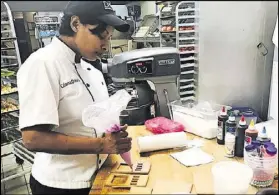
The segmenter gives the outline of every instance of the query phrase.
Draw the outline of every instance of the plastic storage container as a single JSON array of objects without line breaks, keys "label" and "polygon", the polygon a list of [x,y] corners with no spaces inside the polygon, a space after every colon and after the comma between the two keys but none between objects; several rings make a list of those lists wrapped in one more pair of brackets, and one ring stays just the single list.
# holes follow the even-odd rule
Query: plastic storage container
[{"label": "plastic storage container", "polygon": [[244,151],[244,161],[249,167],[253,169],[253,177],[251,181],[251,185],[256,186],[254,187],[259,187],[263,188],[271,186],[274,180],[274,178],[277,166],[278,166],[278,156],[276,155],[266,158],[268,157],[263,158],[256,156],[250,154],[252,153],[246,153],[248,152]]},{"label": "plastic storage container", "polygon": [[248,166],[244,164],[236,162],[230,161],[224,161],[216,164],[212,167],[212,171],[214,187],[214,194],[246,194],[248,190],[249,186],[249,184],[253,176],[253,170]]},{"label": "plastic storage container", "polygon": [[229,115],[232,111],[233,112],[235,117],[236,117],[236,122],[238,123],[240,120],[242,115],[244,116],[247,123],[248,124],[250,124],[251,120],[253,119],[255,123],[260,120],[259,117],[258,113],[253,109],[249,107],[231,107],[233,108],[229,110],[228,113]]},{"label": "plastic storage container", "polygon": [[[218,125],[217,121],[218,119],[218,115],[223,106],[218,104],[206,102],[207,101],[202,101],[196,102],[192,100],[188,100],[184,101],[179,100],[170,103],[170,106],[172,110],[173,116],[173,120],[180,123],[185,127],[185,131],[208,139],[212,139],[216,137]],[[226,109],[231,109],[231,107],[227,106],[226,105]]]}]

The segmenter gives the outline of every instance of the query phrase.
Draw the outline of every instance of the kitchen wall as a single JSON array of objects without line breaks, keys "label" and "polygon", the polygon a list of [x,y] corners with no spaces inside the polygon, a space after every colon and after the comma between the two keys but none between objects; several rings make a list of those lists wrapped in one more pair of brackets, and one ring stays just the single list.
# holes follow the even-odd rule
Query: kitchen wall
[{"label": "kitchen wall", "polygon": [[[269,112],[268,116],[269,118],[270,119],[274,119],[278,121],[278,15],[277,17],[277,21],[273,37],[273,42],[275,46],[274,53],[273,67],[272,72],[272,76],[270,92]],[[278,127],[277,128],[278,130]]]},{"label": "kitchen wall", "polygon": [[[199,80],[198,93],[199,99],[208,100],[223,104],[229,104],[235,106],[249,106],[255,109],[264,120],[267,119],[272,67],[273,62],[274,46],[272,42],[272,38],[276,22],[276,18],[278,13],[278,3],[274,1],[237,1],[209,2],[201,1],[199,4],[199,15],[200,19],[199,24]],[[256,48],[260,42],[264,45],[261,49]],[[267,54],[261,54],[266,52],[265,48],[268,50]]]}]

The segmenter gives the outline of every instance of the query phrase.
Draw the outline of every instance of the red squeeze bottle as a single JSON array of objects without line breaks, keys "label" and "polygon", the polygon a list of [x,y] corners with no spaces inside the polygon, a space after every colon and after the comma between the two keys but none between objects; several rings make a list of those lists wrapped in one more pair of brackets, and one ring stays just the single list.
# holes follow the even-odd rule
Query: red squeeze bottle
[{"label": "red squeeze bottle", "polygon": [[220,145],[224,145],[225,143],[225,136],[226,132],[225,128],[225,124],[228,119],[227,111],[226,110],[225,106],[223,106],[221,111],[219,115],[218,116],[218,121],[217,138],[217,143]]}]

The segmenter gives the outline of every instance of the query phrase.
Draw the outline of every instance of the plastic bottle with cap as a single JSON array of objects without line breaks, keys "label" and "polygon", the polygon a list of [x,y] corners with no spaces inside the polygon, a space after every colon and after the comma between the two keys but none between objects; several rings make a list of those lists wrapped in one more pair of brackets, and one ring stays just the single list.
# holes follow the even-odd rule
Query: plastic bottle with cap
[{"label": "plastic bottle with cap", "polygon": [[246,123],[246,121],[243,115],[242,114],[241,120],[240,120],[236,130],[236,135],[235,152],[235,156],[239,157],[243,157],[244,151],[245,134],[245,131],[248,127]]},{"label": "plastic bottle with cap", "polygon": [[229,132],[227,132],[225,138],[225,147],[226,157],[230,157],[230,158],[235,156],[235,135],[233,133]]},{"label": "plastic bottle with cap", "polygon": [[226,133],[229,132],[233,134],[235,134],[237,125],[234,114],[233,115],[232,111],[227,121],[226,122]]},{"label": "plastic bottle with cap", "polygon": [[262,144],[269,142],[271,142],[271,140],[268,136],[266,130],[266,129],[264,126],[261,132],[260,132],[257,138],[257,142],[258,141]]},{"label": "plastic bottle with cap", "polygon": [[228,117],[225,106],[223,106],[221,111],[219,115],[218,116],[218,121],[217,138],[217,143],[220,145],[224,145],[225,143],[225,137],[226,129],[225,125],[227,120],[228,120]]},{"label": "plastic bottle with cap", "polygon": [[256,128],[255,127],[254,120],[252,119],[249,125],[248,129],[245,130],[245,146],[251,143],[251,142],[256,140],[258,136],[258,132]]},{"label": "plastic bottle with cap", "polygon": [[225,143],[226,158],[227,157],[234,157],[235,155],[235,139],[236,127],[237,125],[235,120],[235,116],[231,113],[228,120],[227,120],[225,124],[226,126]]}]

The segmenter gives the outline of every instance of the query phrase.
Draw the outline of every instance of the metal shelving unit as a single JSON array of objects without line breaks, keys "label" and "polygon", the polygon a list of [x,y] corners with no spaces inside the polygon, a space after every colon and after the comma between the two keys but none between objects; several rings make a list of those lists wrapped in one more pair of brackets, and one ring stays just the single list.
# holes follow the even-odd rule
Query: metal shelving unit
[{"label": "metal shelving unit", "polygon": [[160,33],[160,47],[176,47],[176,17],[175,13],[176,11],[176,7],[179,1],[159,1],[161,2],[157,2],[157,4],[163,4],[163,6],[160,11],[159,19]]},{"label": "metal shelving unit", "polygon": [[[18,97],[16,81],[16,73],[21,64],[21,62],[19,50],[11,10],[6,2],[1,2],[1,147],[11,144],[13,148],[13,153],[1,153],[1,159],[7,156],[12,155],[16,155],[16,164],[22,164],[26,160],[31,163],[33,162],[33,153],[30,152],[23,146],[21,133],[18,128],[18,116],[19,112],[18,101]],[[3,178],[1,178],[1,183],[5,182],[10,180],[24,175],[31,170],[23,171],[23,172]]]},{"label": "metal shelving unit", "polygon": [[177,4],[176,11],[176,45],[180,52],[181,67],[180,86],[180,95],[182,100],[193,99],[197,96],[196,92],[198,81],[197,83],[198,65],[198,21],[199,23],[198,16],[198,1],[182,1]]},{"label": "metal shelving unit", "polygon": [[154,15],[145,15],[138,29],[137,28],[132,36],[133,41],[136,42],[140,42],[145,44],[145,47],[149,47],[150,43],[159,43],[160,41],[158,29],[159,21],[158,22],[158,17]]},{"label": "metal shelving unit", "polygon": [[198,75],[198,43],[198,26],[199,22],[198,15],[198,1],[162,1],[156,3],[158,4],[162,3],[164,5],[160,11],[160,16],[159,20],[160,26],[160,47],[176,47],[180,51],[181,71],[179,86],[181,100],[195,99],[197,97]]}]

